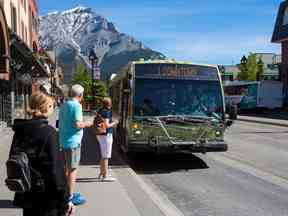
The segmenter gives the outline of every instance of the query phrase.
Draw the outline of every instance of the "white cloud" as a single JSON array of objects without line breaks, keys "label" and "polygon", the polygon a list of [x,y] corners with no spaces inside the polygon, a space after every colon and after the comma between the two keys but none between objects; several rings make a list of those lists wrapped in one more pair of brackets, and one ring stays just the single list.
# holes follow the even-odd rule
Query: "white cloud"
[{"label": "white cloud", "polygon": [[161,51],[169,57],[174,58],[181,60],[187,60],[201,62],[206,63],[221,64],[225,64],[238,63],[242,55],[250,54],[248,52],[271,52],[280,53],[279,49],[280,45],[275,44],[271,44],[270,37],[264,36],[254,35],[233,37],[229,36],[221,37],[217,36],[217,37],[208,35],[200,37],[179,36],[173,39],[171,37],[169,40],[167,34],[165,39],[160,39],[158,43],[151,44],[152,48]]}]

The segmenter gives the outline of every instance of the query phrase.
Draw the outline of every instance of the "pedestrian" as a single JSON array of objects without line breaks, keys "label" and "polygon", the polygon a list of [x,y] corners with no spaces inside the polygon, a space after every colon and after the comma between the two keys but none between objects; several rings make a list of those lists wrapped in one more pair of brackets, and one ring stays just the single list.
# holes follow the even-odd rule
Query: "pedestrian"
[{"label": "pedestrian", "polygon": [[83,135],[83,130],[84,128],[92,126],[92,123],[83,121],[83,117],[81,101],[83,100],[84,88],[80,85],[76,84],[71,87],[70,92],[70,98],[65,102],[61,105],[59,113],[59,138],[60,146],[63,151],[65,160],[65,171],[69,189],[70,197],[71,201],[76,205],[84,204],[86,201],[83,196],[78,193],[74,193],[75,186],[76,182],[77,170],[80,162],[81,150],[81,143]]},{"label": "pedestrian", "polygon": [[118,123],[118,121],[112,121],[112,103],[111,99],[107,97],[103,99],[103,106],[99,111],[99,113],[104,120],[104,122],[106,129],[106,133],[102,135],[97,135],[97,139],[99,143],[101,155],[100,164],[100,173],[98,178],[102,181],[112,182],[116,180],[116,179],[108,175],[108,166],[109,160],[111,157],[112,152],[113,134],[113,127],[115,127]]},{"label": "pedestrian", "polygon": [[[54,106],[54,102],[52,98],[43,93],[38,92],[31,95],[30,100],[30,111],[32,119],[28,120],[20,119],[16,119],[13,126],[14,134],[10,152],[10,156],[16,153],[20,149],[25,149],[29,159],[29,165],[33,171],[32,181],[32,186],[30,190],[26,192],[17,192],[16,191],[13,204],[23,209],[23,216],[58,216],[71,215],[74,208],[74,205],[69,200],[69,196],[67,183],[65,179],[64,166],[64,161],[60,159],[57,130],[48,124],[48,116],[53,113]],[[38,184],[40,179],[36,178],[35,172],[38,173],[37,177],[41,176],[41,180],[42,184]],[[32,153],[34,152],[38,152],[34,155]],[[39,152],[43,153],[41,156]]]}]

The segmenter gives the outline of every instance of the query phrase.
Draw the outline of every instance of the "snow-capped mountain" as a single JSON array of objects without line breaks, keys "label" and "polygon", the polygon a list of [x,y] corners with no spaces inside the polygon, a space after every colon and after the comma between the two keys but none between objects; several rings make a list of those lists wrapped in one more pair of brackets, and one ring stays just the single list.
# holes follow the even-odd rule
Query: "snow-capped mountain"
[{"label": "snow-capped mountain", "polygon": [[85,64],[89,66],[88,56],[91,49],[93,48],[99,60],[99,64],[101,67],[101,75],[102,79],[107,79],[112,73],[116,73],[131,60],[136,60],[140,58],[165,58],[165,56],[146,47],[142,43],[131,37],[119,31],[114,24],[102,16],[95,13],[91,8],[81,7],[78,7],[62,12],[55,11],[40,18],[40,43],[41,47],[51,49],[56,49],[57,55],[60,65],[64,68],[65,82],[67,83],[71,81],[72,76],[77,64]]}]

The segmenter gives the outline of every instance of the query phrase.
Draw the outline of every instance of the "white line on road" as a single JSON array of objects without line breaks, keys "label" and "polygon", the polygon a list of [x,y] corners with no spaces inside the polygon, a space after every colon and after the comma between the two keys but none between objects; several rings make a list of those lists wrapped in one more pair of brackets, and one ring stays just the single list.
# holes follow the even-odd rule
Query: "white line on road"
[{"label": "white line on road", "polygon": [[164,193],[159,189],[151,182],[147,183],[130,168],[123,168],[126,169],[129,173],[139,185],[143,191],[145,191],[150,198],[166,216],[184,216],[182,212],[166,197],[168,196],[164,196]]},{"label": "white line on road", "polygon": [[288,190],[288,182],[286,179],[276,176],[272,174],[258,169],[251,166],[252,165],[245,164],[242,162],[237,161],[237,159],[231,159],[222,155],[218,155],[208,155],[207,157],[224,164],[229,166],[240,170],[251,175],[261,179],[265,181],[278,186],[287,190]]}]

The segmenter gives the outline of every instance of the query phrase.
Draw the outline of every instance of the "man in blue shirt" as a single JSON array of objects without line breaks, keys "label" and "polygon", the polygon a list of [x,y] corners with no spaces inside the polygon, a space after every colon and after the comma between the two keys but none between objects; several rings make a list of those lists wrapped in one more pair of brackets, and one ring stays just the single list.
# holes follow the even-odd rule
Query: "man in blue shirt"
[{"label": "man in blue shirt", "polygon": [[60,146],[64,153],[65,163],[65,169],[67,181],[71,198],[71,201],[75,204],[81,204],[86,201],[78,195],[73,194],[75,186],[77,173],[77,169],[79,165],[80,161],[81,149],[81,143],[83,135],[83,128],[92,126],[92,122],[84,122],[83,119],[82,106],[80,103],[83,99],[84,88],[80,85],[76,84],[71,87],[70,92],[70,96],[71,98],[61,105],[59,113],[59,138]]}]

